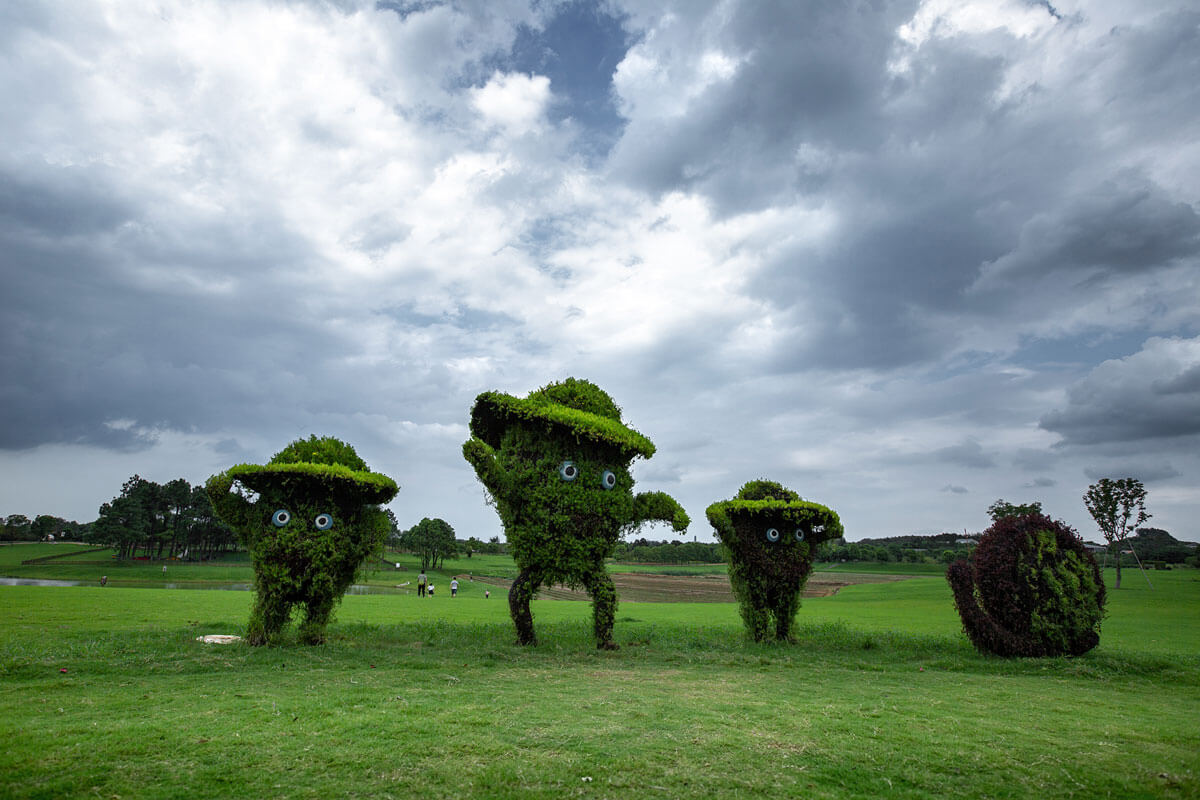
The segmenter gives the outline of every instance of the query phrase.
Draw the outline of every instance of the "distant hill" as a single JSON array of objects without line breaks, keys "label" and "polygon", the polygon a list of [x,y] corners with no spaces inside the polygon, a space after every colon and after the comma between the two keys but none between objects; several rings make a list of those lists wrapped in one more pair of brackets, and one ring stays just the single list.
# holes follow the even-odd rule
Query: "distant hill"
[{"label": "distant hill", "polygon": [[1167,531],[1155,528],[1139,528],[1135,535],[1127,540],[1127,544],[1132,545],[1139,558],[1144,561],[1161,561],[1167,563],[1182,563],[1190,557],[1200,552],[1200,544],[1177,540]]},{"label": "distant hill", "polygon": [[951,533],[947,532],[934,535],[914,535],[880,538],[868,538],[855,541],[859,546],[867,546],[884,547],[890,550],[910,549],[915,550],[939,550],[959,548],[967,544],[966,540],[977,541],[979,534]]}]

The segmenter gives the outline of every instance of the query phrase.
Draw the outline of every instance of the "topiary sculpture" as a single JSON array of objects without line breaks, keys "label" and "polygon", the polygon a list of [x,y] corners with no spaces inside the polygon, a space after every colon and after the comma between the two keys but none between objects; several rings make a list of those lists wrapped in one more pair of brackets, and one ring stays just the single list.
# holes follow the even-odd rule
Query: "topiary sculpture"
[{"label": "topiary sculpture", "polygon": [[603,564],[621,536],[652,520],[670,522],[676,531],[686,530],[690,520],[680,505],[665,493],[634,493],[629,467],[636,457],[650,458],[656,450],[648,439],[622,423],[620,410],[607,393],[588,381],[571,378],[547,385],[522,398],[496,392],[484,392],[477,397],[470,420],[471,439],[463,444],[463,453],[494,502],[519,573],[509,592],[509,606],[520,644],[536,644],[530,602],[541,584],[562,583],[586,589],[593,601],[594,632],[599,649],[616,649],[612,636],[617,599],[614,585]]},{"label": "topiary sculpture", "polygon": [[733,500],[714,503],[708,507],[706,515],[729,554],[729,577],[745,625],[756,642],[769,636],[773,619],[775,639],[790,640],[790,630],[800,603],[801,592],[811,572],[814,552],[821,542],[842,536],[843,530],[838,515],[827,507],[802,500],[797,493],[773,481],[757,480],[745,483]]},{"label": "topiary sculpture", "polygon": [[946,573],[965,632],[978,651],[1006,657],[1019,656],[1035,657],[1083,654],[1097,645],[1107,592],[1094,559],[1072,528],[1038,513],[998,518],[982,536],[969,561],[961,559],[951,565]]},{"label": "topiary sculpture", "polygon": [[388,476],[371,472],[351,446],[333,438],[312,436],[289,444],[265,465],[240,464],[210,478],[205,486],[218,515],[237,531],[248,550],[254,567],[256,600],[251,615],[247,636],[250,645],[273,643],[288,622],[293,605],[302,605],[306,614],[298,633],[302,643],[321,644],[334,607],[352,583],[357,568],[381,543],[390,526],[378,504],[392,500],[399,488]]}]

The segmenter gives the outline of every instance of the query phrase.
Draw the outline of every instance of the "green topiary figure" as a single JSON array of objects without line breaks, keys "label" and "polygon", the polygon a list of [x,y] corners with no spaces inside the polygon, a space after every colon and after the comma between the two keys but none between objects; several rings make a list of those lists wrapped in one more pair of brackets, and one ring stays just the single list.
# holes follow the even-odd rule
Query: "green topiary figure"
[{"label": "green topiary figure", "polygon": [[399,489],[389,477],[370,471],[351,446],[333,438],[312,436],[292,442],[265,465],[240,464],[210,478],[205,486],[218,515],[237,531],[248,550],[254,567],[256,599],[246,636],[250,644],[261,645],[275,641],[289,619],[293,605],[303,605],[306,616],[298,631],[300,640],[311,645],[324,642],[324,630],[337,603],[352,583],[357,568],[380,545],[390,526],[378,504],[391,500]]},{"label": "green topiary figure", "polygon": [[1095,560],[1071,527],[1035,512],[1023,515],[1000,517],[982,536],[969,561],[960,560],[952,564],[946,573],[965,632],[979,651],[1006,657],[1080,655],[1097,646],[1107,593]]},{"label": "green topiary figure", "polygon": [[773,481],[758,480],[745,483],[733,500],[714,503],[708,507],[706,515],[729,554],[729,577],[745,625],[756,642],[769,637],[773,618],[775,639],[790,640],[790,630],[800,603],[801,592],[811,572],[814,553],[821,542],[842,536],[843,530],[838,515],[827,507],[804,501],[794,492]]},{"label": "green topiary figure", "polygon": [[509,604],[520,644],[536,643],[529,603],[542,584],[559,582],[586,589],[593,599],[594,629],[599,649],[615,649],[612,636],[617,597],[604,563],[621,536],[652,520],[670,522],[676,531],[685,530],[690,519],[677,502],[662,492],[634,494],[629,467],[637,456],[648,458],[656,451],[651,441],[622,423],[620,409],[604,391],[588,381],[571,378],[536,390],[523,399],[492,391],[477,396],[470,422],[471,439],[463,444],[463,453],[496,506],[519,573],[509,593]]}]

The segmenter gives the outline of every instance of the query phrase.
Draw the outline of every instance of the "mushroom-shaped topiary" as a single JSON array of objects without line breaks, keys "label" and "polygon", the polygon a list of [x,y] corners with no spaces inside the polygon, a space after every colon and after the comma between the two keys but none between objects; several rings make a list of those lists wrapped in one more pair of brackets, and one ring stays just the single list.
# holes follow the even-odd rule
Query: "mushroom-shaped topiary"
[{"label": "mushroom-shaped topiary", "polygon": [[797,493],[773,481],[758,480],[745,483],[733,500],[714,503],[707,508],[707,516],[728,553],[730,582],[746,626],[756,642],[769,636],[773,619],[775,639],[789,640],[791,627],[800,604],[801,592],[811,572],[815,549],[821,542],[842,536],[843,530],[838,515],[827,507],[802,500]]},{"label": "mushroom-shaped topiary", "polygon": [[649,458],[656,451],[650,440],[623,424],[620,410],[607,393],[588,381],[570,378],[539,389],[522,398],[496,392],[481,393],[476,399],[470,422],[471,439],[463,444],[463,453],[495,504],[519,573],[509,592],[509,602],[520,645],[536,643],[529,603],[542,584],[559,582],[585,588],[593,599],[594,631],[599,648],[613,649],[612,633],[617,600],[614,585],[603,564],[621,536],[652,520],[669,522],[678,532],[687,528],[689,517],[674,499],[661,492],[635,494],[629,468],[635,457]]},{"label": "mushroom-shaped topiary", "polygon": [[294,604],[304,607],[305,617],[298,633],[301,641],[312,644],[324,642],[324,630],[337,603],[352,583],[358,567],[381,543],[390,526],[378,504],[392,500],[399,488],[389,477],[370,471],[351,446],[331,437],[312,437],[293,442],[264,465],[240,464],[208,479],[206,487],[217,514],[238,532],[251,557],[255,575],[256,598],[246,639],[256,646],[274,641],[287,623]]},{"label": "mushroom-shaped topiary", "polygon": [[1006,657],[1019,656],[1035,657],[1083,654],[1098,645],[1106,593],[1099,569],[1077,534],[1066,524],[1036,513],[999,518],[982,536],[969,561],[960,559],[949,567],[947,575],[965,632],[979,651]]}]

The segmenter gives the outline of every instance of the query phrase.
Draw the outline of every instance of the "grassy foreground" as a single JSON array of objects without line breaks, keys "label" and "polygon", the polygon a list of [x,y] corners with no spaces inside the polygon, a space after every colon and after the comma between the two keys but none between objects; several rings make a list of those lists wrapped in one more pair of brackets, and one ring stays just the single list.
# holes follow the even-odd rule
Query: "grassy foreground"
[{"label": "grassy foreground", "polygon": [[1127,575],[1123,590],[1112,593],[1100,648],[1083,658],[1006,661],[978,656],[961,636],[944,578],[849,586],[834,597],[805,600],[795,646],[746,643],[733,604],[621,604],[617,619],[618,652],[594,651],[586,603],[540,601],[534,605],[541,645],[517,649],[503,596],[484,600],[481,586],[468,584],[460,597],[348,596],[323,648],[204,645],[194,638],[205,633],[240,633],[249,612],[250,593],[83,587],[0,587],[0,797],[742,797],[1200,797],[1200,573],[1154,573],[1155,591]]}]

